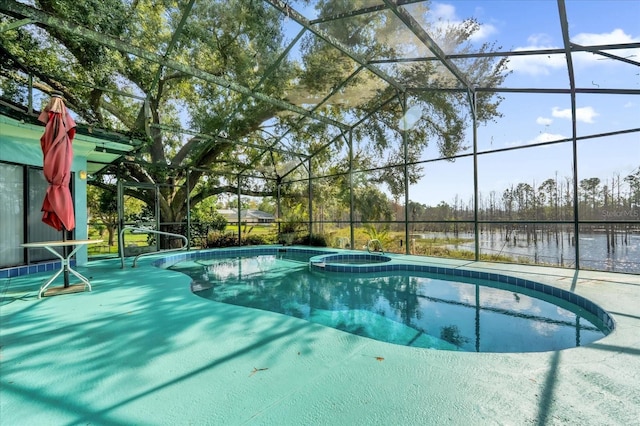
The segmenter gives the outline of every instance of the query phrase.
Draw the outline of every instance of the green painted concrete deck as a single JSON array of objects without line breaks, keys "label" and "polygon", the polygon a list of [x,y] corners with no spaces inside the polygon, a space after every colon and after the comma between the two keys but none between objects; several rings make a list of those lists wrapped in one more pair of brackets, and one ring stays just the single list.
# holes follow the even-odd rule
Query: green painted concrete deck
[{"label": "green painted concrete deck", "polygon": [[555,285],[589,298],[612,313],[618,328],[609,336],[588,346],[555,352],[514,354],[460,353],[404,347],[363,338],[282,315],[212,302],[191,294],[187,276],[151,266],[148,259],[137,268],[120,270],[119,260],[94,261],[78,270],[91,279],[94,291],[37,299],[37,290],[48,273],[0,281],[2,294],[0,344],[0,425],[225,425],[248,424],[287,425],[453,425],[508,424],[570,425],[639,424],[640,414],[640,276],[522,266],[414,258],[418,261],[500,272]]}]

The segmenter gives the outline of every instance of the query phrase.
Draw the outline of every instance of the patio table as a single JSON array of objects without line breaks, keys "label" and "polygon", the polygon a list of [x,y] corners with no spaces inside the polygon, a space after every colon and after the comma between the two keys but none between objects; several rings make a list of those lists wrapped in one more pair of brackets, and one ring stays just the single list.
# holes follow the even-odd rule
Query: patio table
[{"label": "patio table", "polygon": [[[90,292],[91,290],[91,285],[88,279],[75,270],[71,268],[70,262],[72,257],[80,248],[89,244],[94,244],[103,242],[103,240],[90,240],[77,240],[55,241],[35,242],[22,244],[21,246],[27,248],[42,248],[46,249],[60,259],[61,263],[60,269],[43,285],[41,287],[38,293],[38,298],[40,299],[50,284],[63,272],[70,272],[83,282]],[[69,246],[74,247],[72,251],[66,255],[66,257],[57,252],[54,248],[59,247],[64,247]]]}]

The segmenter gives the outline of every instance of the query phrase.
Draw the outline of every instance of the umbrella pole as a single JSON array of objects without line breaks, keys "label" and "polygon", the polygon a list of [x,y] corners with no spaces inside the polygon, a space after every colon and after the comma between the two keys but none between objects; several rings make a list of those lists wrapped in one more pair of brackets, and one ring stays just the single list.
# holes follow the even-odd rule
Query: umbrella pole
[{"label": "umbrella pole", "polygon": [[[67,257],[67,253],[68,249],[66,245],[65,245],[61,248],[63,248],[63,255],[66,260],[67,258],[67,260],[64,265],[64,288],[68,288],[70,286],[69,281],[69,267],[68,262],[70,261]],[[63,226],[62,230],[63,236],[62,235],[62,240],[64,243],[67,239],[67,232],[64,226]]]}]

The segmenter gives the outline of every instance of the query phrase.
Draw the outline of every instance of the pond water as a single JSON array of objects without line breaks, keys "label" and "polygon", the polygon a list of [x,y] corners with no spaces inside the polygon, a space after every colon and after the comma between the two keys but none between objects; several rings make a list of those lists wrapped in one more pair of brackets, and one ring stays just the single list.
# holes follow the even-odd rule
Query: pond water
[{"label": "pond water", "polygon": [[[493,254],[511,257],[516,261],[520,258],[524,258],[533,263],[538,264],[556,265],[571,268],[575,267],[575,247],[571,238],[567,233],[560,234],[559,238],[543,236],[539,233],[536,242],[531,237],[528,241],[525,235],[519,235],[506,241],[503,233],[481,233],[480,242],[480,253],[489,255]],[[640,274],[640,234],[632,234],[624,237],[618,236],[615,252],[607,252],[607,244],[606,235],[602,233],[582,233],[578,240],[580,252],[580,268],[614,272],[633,273]],[[451,248],[475,251],[474,242],[470,242],[451,246]],[[426,239],[437,237],[450,236],[453,234],[437,233],[416,234]],[[474,234],[460,233],[459,238],[474,239]]]}]

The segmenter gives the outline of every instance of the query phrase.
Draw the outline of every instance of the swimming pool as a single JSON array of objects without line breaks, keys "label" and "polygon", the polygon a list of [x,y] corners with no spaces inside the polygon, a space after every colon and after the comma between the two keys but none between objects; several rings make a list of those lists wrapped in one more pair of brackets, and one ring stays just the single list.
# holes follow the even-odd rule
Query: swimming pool
[{"label": "swimming pool", "polygon": [[613,322],[603,310],[591,302],[570,292],[529,281],[506,276],[492,275],[457,269],[437,268],[434,272],[425,266],[403,264],[401,258],[367,262],[365,256],[381,256],[350,252],[351,258],[337,257],[336,253],[308,250],[259,248],[202,252],[173,264],[170,268],[188,274],[193,280],[192,288],[195,294],[215,301],[276,312],[373,339],[414,347],[477,352],[534,352],[564,349],[584,345],[602,338],[613,329]]}]

